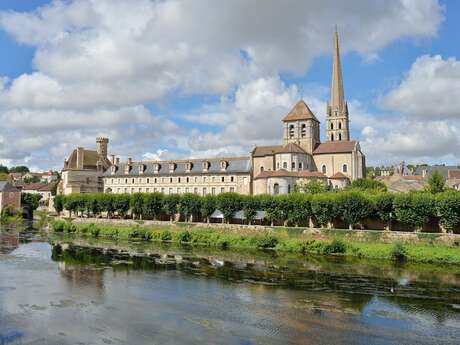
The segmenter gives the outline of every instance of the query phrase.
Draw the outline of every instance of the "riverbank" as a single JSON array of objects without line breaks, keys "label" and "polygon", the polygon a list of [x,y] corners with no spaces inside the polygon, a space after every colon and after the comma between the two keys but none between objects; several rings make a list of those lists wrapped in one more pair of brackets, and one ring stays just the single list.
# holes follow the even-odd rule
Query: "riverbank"
[{"label": "riverbank", "polygon": [[52,224],[53,231],[59,233],[74,233],[82,236],[118,240],[166,242],[197,246],[214,247],[222,249],[236,249],[269,250],[303,254],[351,256],[361,258],[381,259],[414,262],[460,264],[460,238],[453,236],[449,242],[442,237],[435,234],[418,234],[414,237],[401,236],[400,240],[389,242],[385,237],[385,232],[365,232],[355,231],[337,230],[305,231],[301,228],[266,228],[255,230],[251,228],[239,227],[217,228],[203,227],[198,224],[189,224],[185,223],[149,225],[139,224],[134,225],[114,224],[74,223],[56,219]]}]

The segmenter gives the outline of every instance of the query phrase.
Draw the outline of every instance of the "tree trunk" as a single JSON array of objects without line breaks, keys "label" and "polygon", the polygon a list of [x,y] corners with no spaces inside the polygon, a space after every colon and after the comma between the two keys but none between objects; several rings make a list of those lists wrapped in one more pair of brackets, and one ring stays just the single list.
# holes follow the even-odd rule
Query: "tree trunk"
[{"label": "tree trunk", "polygon": [[313,218],[311,217],[309,217],[309,221],[308,222],[309,228],[314,228],[315,226],[314,221],[313,223]]},{"label": "tree trunk", "polygon": [[353,230],[353,224],[349,224],[348,228],[350,229],[348,230]]}]

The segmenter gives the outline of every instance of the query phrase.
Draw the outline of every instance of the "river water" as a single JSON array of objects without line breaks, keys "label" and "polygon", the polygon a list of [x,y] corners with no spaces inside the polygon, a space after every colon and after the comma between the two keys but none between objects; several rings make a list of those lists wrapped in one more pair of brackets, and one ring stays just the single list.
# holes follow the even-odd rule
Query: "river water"
[{"label": "river water", "polygon": [[192,344],[399,344],[460,344],[460,267],[425,265],[395,265],[389,262],[353,260],[340,258],[330,259],[256,252],[236,252],[134,243],[93,242],[89,240],[56,238],[51,241],[29,234],[0,231],[0,344]]}]

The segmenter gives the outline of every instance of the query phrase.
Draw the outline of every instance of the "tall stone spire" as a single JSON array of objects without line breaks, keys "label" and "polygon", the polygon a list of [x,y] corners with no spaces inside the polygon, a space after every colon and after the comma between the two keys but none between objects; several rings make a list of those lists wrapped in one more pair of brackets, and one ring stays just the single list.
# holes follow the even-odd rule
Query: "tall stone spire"
[{"label": "tall stone spire", "polygon": [[331,88],[330,100],[327,106],[326,127],[326,135],[327,141],[349,141],[349,129],[348,108],[345,100],[344,93],[341,64],[340,59],[339,41],[337,29],[336,29],[334,34],[333,47],[333,58]]},{"label": "tall stone spire", "polygon": [[339,41],[337,28],[334,34],[333,61],[332,74],[331,90],[330,105],[333,110],[342,110],[344,106],[344,93],[341,67],[339,45]]}]

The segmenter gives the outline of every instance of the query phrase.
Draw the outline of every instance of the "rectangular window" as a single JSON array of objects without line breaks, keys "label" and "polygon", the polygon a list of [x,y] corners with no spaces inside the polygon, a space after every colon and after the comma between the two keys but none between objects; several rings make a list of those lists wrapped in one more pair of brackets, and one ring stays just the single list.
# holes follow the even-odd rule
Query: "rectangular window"
[{"label": "rectangular window", "polygon": [[203,195],[206,195],[207,193],[207,189],[205,186],[203,189]]},{"label": "rectangular window", "polygon": [[173,188],[169,188],[169,194],[173,194]]},{"label": "rectangular window", "polygon": [[221,182],[225,182],[225,178],[223,175],[221,178]]},{"label": "rectangular window", "polygon": [[198,194],[198,188],[195,187],[194,190],[194,194]]},{"label": "rectangular window", "polygon": [[234,187],[230,187],[230,192],[234,192],[235,191]]},{"label": "rectangular window", "polygon": [[225,188],[223,187],[222,186],[220,192],[223,193],[225,192]]},{"label": "rectangular window", "polygon": [[214,187],[212,187],[211,194],[214,195],[216,194],[216,188]]},{"label": "rectangular window", "polygon": [[177,190],[177,194],[180,194],[181,192],[181,188],[178,187]]},{"label": "rectangular window", "polygon": [[231,182],[234,182],[234,176],[231,176],[230,179]]}]

